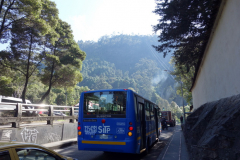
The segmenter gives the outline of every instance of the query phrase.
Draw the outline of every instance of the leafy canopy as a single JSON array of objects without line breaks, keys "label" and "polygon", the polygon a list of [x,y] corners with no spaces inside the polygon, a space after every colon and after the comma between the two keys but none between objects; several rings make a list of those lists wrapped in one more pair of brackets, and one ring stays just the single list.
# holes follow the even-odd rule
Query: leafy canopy
[{"label": "leafy canopy", "polygon": [[[157,5],[154,13],[160,16],[159,23],[153,27],[154,31],[156,32],[160,31],[159,39],[160,45],[154,46],[157,51],[163,53],[164,57],[170,52],[174,49],[173,55],[175,59],[175,64],[185,65],[187,68],[187,73],[190,69],[194,65],[196,70],[202,55],[212,28],[221,0],[156,0]],[[178,50],[181,46],[181,51]]]}]

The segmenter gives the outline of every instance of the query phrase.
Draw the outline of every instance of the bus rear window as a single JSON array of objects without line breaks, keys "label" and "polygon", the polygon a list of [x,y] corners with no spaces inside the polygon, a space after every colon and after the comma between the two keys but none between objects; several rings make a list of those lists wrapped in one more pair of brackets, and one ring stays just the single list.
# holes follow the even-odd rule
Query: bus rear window
[{"label": "bus rear window", "polygon": [[83,103],[84,111],[84,118],[108,118],[125,118],[126,116],[126,104],[127,92],[123,91],[112,91],[108,92],[104,92],[86,93],[84,95],[84,105]]}]

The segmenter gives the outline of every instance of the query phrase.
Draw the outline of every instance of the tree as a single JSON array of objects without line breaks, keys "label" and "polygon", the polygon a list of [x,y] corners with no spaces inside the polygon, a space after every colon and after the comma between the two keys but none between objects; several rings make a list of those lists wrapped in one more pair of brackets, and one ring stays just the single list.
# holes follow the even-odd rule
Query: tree
[{"label": "tree", "polygon": [[8,86],[11,82],[11,78],[9,78],[5,76],[0,76],[0,95],[6,95],[11,96],[13,91],[13,88],[12,88]]},{"label": "tree", "polygon": [[211,31],[221,0],[156,0],[157,6],[154,12],[161,17],[158,24],[153,27],[155,32],[160,31],[159,40],[158,40],[161,44],[154,46],[157,51],[163,53],[164,57],[174,49],[173,55],[175,59],[175,64],[180,65],[186,66],[186,72],[188,72],[192,66],[197,70],[197,67],[201,60],[200,58],[202,55],[210,35]]},{"label": "tree", "polygon": [[9,40],[10,36],[10,31],[12,28],[12,24],[29,18],[30,17],[34,18],[38,18],[39,17],[39,13],[41,13],[42,7],[42,1],[40,0],[28,1],[30,0],[1,0],[0,5],[0,22],[1,20],[0,29],[0,41],[1,43],[5,43]]},{"label": "tree", "polygon": [[[30,78],[40,65],[44,56],[45,52],[41,50],[42,43],[42,39],[44,35],[50,32],[54,35],[54,30],[56,26],[58,18],[58,11],[56,7],[55,3],[48,0],[41,0],[41,10],[38,15],[27,15],[27,18],[11,22],[11,51],[4,54],[5,58],[1,63],[4,67],[9,67],[14,70],[21,72],[25,78],[25,82],[24,87],[22,93],[22,99],[24,103],[25,101],[27,86]],[[21,7],[26,7],[25,5]],[[14,0],[11,2],[15,2]],[[10,62],[5,61],[7,60]]]},{"label": "tree", "polygon": [[59,105],[65,105],[66,101],[66,97],[64,93],[62,93],[58,94],[58,96],[56,98],[56,104]]},{"label": "tree", "polygon": [[44,63],[46,67],[43,70],[41,81],[46,85],[48,85],[48,89],[42,97],[39,103],[41,103],[47,96],[50,93],[52,86],[59,87],[73,87],[83,79],[81,74],[80,71],[82,67],[82,62],[85,58],[86,55],[85,52],[81,51],[79,47],[75,41],[74,42],[72,31],[70,25],[65,22],[61,20],[59,20],[59,22],[57,26],[55,31],[59,36],[57,40],[53,42],[52,40],[51,40],[53,36],[51,33],[46,35],[45,38],[46,40],[44,44],[47,51],[48,50],[49,50],[46,55],[46,59],[45,59]]},{"label": "tree", "polygon": [[[183,89],[183,96],[184,100],[186,100],[189,105],[192,105],[192,95],[190,91],[190,89],[192,85],[192,78],[194,75],[195,68],[194,67],[190,67],[189,71],[187,73],[187,66],[178,64],[176,64],[174,69],[175,70],[171,72],[171,76],[172,74],[175,78],[175,80],[179,82],[179,84],[176,88],[176,93],[181,96],[182,96],[182,91]],[[175,63],[175,58],[173,58],[170,63]],[[180,83],[182,83],[182,89],[181,87]]]},{"label": "tree", "polygon": [[67,105],[73,106],[77,104],[78,103],[79,103],[81,93],[85,91],[89,91],[89,88],[86,86],[81,86],[81,87],[76,85],[74,88],[67,90]]}]

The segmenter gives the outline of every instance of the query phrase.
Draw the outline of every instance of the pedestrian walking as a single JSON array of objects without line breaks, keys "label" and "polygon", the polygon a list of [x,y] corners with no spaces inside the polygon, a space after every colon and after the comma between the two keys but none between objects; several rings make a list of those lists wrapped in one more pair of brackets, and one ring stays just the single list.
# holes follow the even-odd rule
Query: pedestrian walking
[{"label": "pedestrian walking", "polygon": [[181,124],[181,128],[183,131],[183,116],[180,117]]},{"label": "pedestrian walking", "polygon": [[183,116],[180,117],[181,125],[183,122]]}]

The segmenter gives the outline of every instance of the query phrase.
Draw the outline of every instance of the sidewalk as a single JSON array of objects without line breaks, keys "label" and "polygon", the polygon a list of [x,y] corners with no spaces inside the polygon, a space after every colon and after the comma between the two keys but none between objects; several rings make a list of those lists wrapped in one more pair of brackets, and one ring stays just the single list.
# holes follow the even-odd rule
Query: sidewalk
[{"label": "sidewalk", "polygon": [[159,156],[157,160],[189,160],[189,157],[186,145],[184,136],[182,131],[180,125],[176,125],[174,128],[173,134],[168,143],[163,150]]}]

